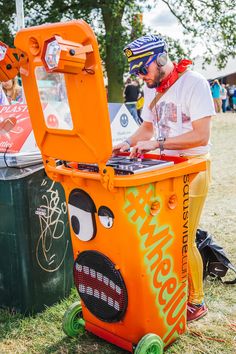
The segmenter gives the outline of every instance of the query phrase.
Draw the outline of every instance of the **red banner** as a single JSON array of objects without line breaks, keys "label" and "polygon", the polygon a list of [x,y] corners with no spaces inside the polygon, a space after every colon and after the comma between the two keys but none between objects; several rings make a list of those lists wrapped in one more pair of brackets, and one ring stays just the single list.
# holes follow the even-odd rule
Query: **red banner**
[{"label": "red banner", "polygon": [[22,146],[25,142],[32,130],[31,122],[30,119],[28,109],[26,104],[14,104],[16,105],[0,106],[0,152],[16,153],[20,151]]}]

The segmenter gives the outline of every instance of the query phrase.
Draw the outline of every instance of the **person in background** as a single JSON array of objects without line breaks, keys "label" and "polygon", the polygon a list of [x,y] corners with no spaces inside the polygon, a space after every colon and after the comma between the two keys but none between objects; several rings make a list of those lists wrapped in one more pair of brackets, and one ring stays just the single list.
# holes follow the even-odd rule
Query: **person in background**
[{"label": "person in background", "polygon": [[227,88],[228,102],[229,103],[228,107],[230,111],[234,111],[233,104],[234,87],[234,86],[235,85],[227,85],[226,90]]},{"label": "person in background", "polygon": [[0,105],[9,105],[9,102],[1,86],[0,88]]},{"label": "person in background", "polygon": [[177,64],[171,61],[167,52],[167,44],[163,38],[157,35],[146,35],[130,43],[124,50],[130,66],[130,74],[136,74],[145,82],[144,89],[144,105],[142,113],[143,123],[133,135],[123,142],[113,147],[113,155],[125,151],[132,147],[130,157],[139,156],[146,152],[158,149],[166,155],[184,156],[188,159],[200,157],[204,157],[207,162],[207,169],[196,176],[190,184],[189,225],[188,289],[187,320],[192,321],[202,317],[209,311],[204,301],[203,284],[203,268],[202,259],[195,242],[197,229],[208,190],[210,179],[210,161],[208,155],[210,147],[209,143],[211,124],[211,116],[215,114],[214,105],[209,85],[206,79],[196,72],[187,69],[192,62],[190,60],[184,59]]},{"label": "person in background", "polygon": [[140,91],[138,83],[130,78],[128,78],[126,82],[126,84],[123,95],[124,95],[124,98],[125,104],[127,108],[137,123],[138,124],[140,125],[140,122],[139,117],[137,111],[136,105],[140,94]]},{"label": "person in background", "polygon": [[5,94],[9,102],[9,104],[19,103],[23,103],[24,99],[23,94],[23,90],[21,86],[19,86],[17,77],[15,77],[15,78],[2,83],[2,87]]},{"label": "person in background", "polygon": [[108,85],[105,85],[105,88],[107,101],[107,103],[109,98],[108,93]]},{"label": "person in background", "polygon": [[144,96],[143,91],[140,87],[140,95],[137,102],[136,107],[139,118],[140,125],[143,121],[143,120],[141,116],[142,111],[144,103]]},{"label": "person in background", "polygon": [[236,112],[236,87],[234,87],[234,93],[232,97],[233,108],[233,112]]},{"label": "person in background", "polygon": [[225,113],[226,111],[226,107],[227,95],[227,91],[225,87],[225,84],[221,84],[220,95],[220,96],[222,103],[222,112]]},{"label": "person in background", "polygon": [[222,101],[221,103],[220,92],[221,88],[220,84],[218,80],[214,80],[211,86],[211,90],[214,103],[215,107],[216,114],[221,112]]}]

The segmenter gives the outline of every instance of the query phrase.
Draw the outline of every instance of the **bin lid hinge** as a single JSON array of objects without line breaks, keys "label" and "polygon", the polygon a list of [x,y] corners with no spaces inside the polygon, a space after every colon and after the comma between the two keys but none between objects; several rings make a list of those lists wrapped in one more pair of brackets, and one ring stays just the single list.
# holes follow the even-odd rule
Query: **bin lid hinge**
[{"label": "bin lid hinge", "polygon": [[103,186],[105,188],[110,191],[112,191],[114,187],[114,174],[115,176],[114,170],[111,166],[107,166],[104,164],[99,164],[99,172],[101,176],[101,183]]},{"label": "bin lid hinge", "polygon": [[57,169],[57,160],[54,158],[43,155],[43,159],[44,165],[45,170],[49,178],[56,182],[62,182],[63,178],[61,174],[57,172],[56,167]]}]

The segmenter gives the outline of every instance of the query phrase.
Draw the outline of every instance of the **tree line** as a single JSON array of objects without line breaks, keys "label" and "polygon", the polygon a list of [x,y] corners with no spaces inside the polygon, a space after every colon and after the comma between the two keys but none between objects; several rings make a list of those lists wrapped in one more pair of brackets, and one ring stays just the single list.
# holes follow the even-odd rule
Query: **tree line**
[{"label": "tree line", "polygon": [[[171,58],[178,60],[184,56],[189,55],[199,39],[205,44],[204,60],[208,63],[215,58],[220,68],[224,67],[229,56],[235,56],[236,34],[235,5],[232,0],[190,0],[153,0],[152,9],[146,0],[52,0],[48,1],[42,0],[24,0],[25,27],[74,19],[83,19],[91,25],[98,39],[99,46],[105,74],[108,80],[108,96],[109,102],[118,102],[122,101],[123,79],[124,74],[128,69],[126,60],[123,54],[123,49],[125,45],[142,34],[155,33],[151,28],[145,28],[142,21],[142,16],[144,9],[158,11],[158,4],[164,2],[183,28],[186,36],[186,46],[184,50],[179,42],[168,37]],[[0,1],[0,39],[10,45],[13,45],[13,38],[16,30],[14,26],[16,16],[15,1]]]}]

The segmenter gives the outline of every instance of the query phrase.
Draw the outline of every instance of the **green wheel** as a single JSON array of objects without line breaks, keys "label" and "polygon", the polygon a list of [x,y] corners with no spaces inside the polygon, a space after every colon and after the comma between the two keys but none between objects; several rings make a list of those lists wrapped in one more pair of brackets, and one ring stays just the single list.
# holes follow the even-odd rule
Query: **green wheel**
[{"label": "green wheel", "polygon": [[157,335],[155,334],[150,333],[148,334],[147,334],[143,337],[141,339],[138,343],[136,348],[135,349],[134,354],[161,354],[163,353],[163,349],[164,347],[162,339]]},{"label": "green wheel", "polygon": [[68,308],[64,315],[63,319],[62,328],[65,334],[71,337],[77,336],[79,333],[83,333],[84,332],[85,322],[82,316],[82,307],[80,302],[75,302]]}]

